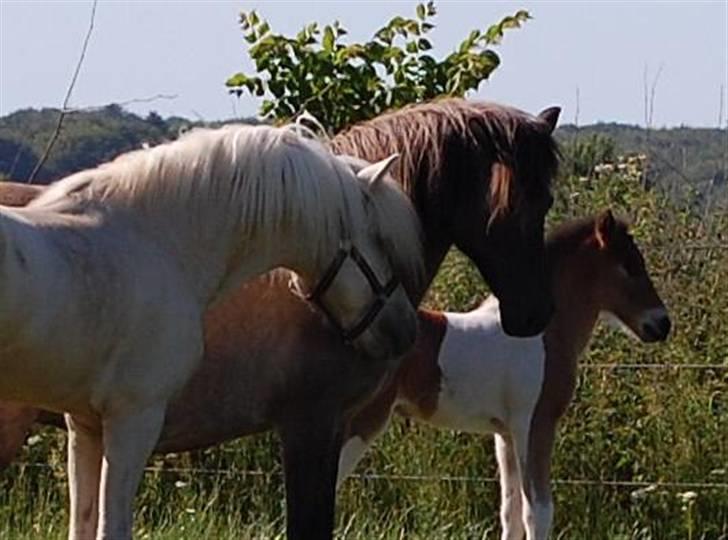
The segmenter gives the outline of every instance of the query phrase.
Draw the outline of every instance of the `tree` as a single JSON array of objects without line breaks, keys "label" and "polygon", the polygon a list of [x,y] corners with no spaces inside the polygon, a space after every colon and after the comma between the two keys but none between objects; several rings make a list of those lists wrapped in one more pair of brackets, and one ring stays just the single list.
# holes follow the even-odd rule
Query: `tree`
[{"label": "tree", "polygon": [[531,16],[523,9],[484,30],[472,30],[453,52],[438,61],[429,52],[433,47],[427,36],[434,27],[433,21],[436,11],[433,1],[416,6],[416,18],[394,17],[366,43],[344,43],[346,31],[338,21],[320,28],[317,23],[307,24],[294,38],[274,33],[267,22],[254,11],[240,14],[240,22],[257,74],[236,73],[226,81],[229,91],[239,96],[245,93],[264,97],[259,113],[268,120],[286,120],[305,110],[313,114],[330,130],[335,132],[353,123],[375,116],[388,109],[444,95],[459,96],[476,89],[499,66],[500,58],[492,47],[499,44],[506,30],[518,27]]}]

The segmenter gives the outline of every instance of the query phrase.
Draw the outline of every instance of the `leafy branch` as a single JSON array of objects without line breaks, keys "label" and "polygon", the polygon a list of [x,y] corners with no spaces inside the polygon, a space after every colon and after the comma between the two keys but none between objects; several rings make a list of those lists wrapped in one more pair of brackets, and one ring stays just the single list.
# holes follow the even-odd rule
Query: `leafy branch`
[{"label": "leafy branch", "polygon": [[261,115],[269,119],[287,119],[307,109],[333,132],[355,122],[375,116],[385,110],[443,95],[460,96],[478,88],[500,64],[500,58],[493,48],[501,42],[507,30],[517,28],[531,17],[527,11],[521,10],[482,30],[472,30],[453,52],[441,59],[433,57],[429,34],[434,27],[435,7],[433,2],[417,5],[414,18],[396,16],[364,43],[346,43],[347,30],[338,22],[321,27],[316,23],[307,24],[293,37],[274,33],[267,22],[254,11],[240,14],[240,22],[257,74],[235,73],[226,82],[229,91],[238,96],[247,94],[264,97],[260,110]]}]

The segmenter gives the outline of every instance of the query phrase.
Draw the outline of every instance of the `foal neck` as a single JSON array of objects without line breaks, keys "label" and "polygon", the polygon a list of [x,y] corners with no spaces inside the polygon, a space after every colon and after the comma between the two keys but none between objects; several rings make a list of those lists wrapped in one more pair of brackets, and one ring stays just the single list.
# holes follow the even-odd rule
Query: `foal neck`
[{"label": "foal neck", "polygon": [[589,248],[582,246],[573,251],[559,254],[550,258],[555,306],[555,312],[546,330],[547,343],[553,352],[566,357],[573,366],[587,345],[599,315],[596,278],[598,274],[596,266]]}]

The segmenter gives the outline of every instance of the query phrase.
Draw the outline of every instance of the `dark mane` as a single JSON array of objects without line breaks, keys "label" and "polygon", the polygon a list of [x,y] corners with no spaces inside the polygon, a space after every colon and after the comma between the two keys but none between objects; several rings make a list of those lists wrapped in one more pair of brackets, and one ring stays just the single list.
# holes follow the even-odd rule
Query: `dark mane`
[{"label": "dark mane", "polygon": [[[557,145],[543,122],[536,117],[516,109],[493,103],[468,101],[457,98],[446,98],[423,104],[415,104],[356,125],[335,137],[331,144],[337,153],[353,154],[371,161],[382,159],[395,152],[401,152],[402,158],[395,174],[401,181],[406,192],[417,204],[424,188],[431,194],[440,192],[439,179],[451,178],[450,182],[468,182],[481,181],[489,175],[494,164],[501,163],[515,173],[499,179],[500,186],[491,186],[491,213],[506,209],[498,207],[514,203],[511,189],[503,189],[502,183],[538,181],[547,183],[556,171],[559,157]],[[529,186],[514,185],[515,191]]]}]

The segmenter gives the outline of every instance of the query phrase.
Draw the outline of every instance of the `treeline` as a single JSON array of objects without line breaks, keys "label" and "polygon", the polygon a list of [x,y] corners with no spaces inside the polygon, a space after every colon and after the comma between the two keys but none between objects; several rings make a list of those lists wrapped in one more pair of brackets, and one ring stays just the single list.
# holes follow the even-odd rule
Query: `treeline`
[{"label": "treeline", "polygon": [[[726,130],[682,127],[646,130],[637,126],[611,123],[578,127],[567,124],[556,131],[564,147],[564,169],[568,173],[587,177],[597,164],[615,161],[619,154],[645,153],[649,157],[645,185],[659,185],[673,195],[683,197],[689,192],[701,202],[708,196],[718,199],[728,200],[728,178],[726,172],[728,142]],[[183,131],[201,123],[181,117],[163,118],[153,111],[143,118],[116,105],[110,105],[99,110],[75,112],[66,117],[62,130],[46,162],[37,177],[35,182],[46,183],[113,158],[123,152],[175,138]],[[59,112],[55,109],[25,109],[0,118],[0,178],[27,179],[39,159],[56,127]],[[256,122],[251,117],[241,121]]]},{"label": "treeline", "polygon": [[[163,118],[155,112],[150,112],[145,118],[127,111],[117,105],[113,104],[99,109],[68,113],[64,120],[61,131],[46,161],[34,180],[37,183],[46,183],[112,159],[122,153],[148,145],[154,145],[166,140],[176,139],[180,133],[200,123],[179,117]],[[46,108],[41,110],[24,109],[0,118],[0,179],[27,179],[43,154],[50,138],[56,129],[59,113],[58,109]],[[253,118],[247,122],[256,122]]]},{"label": "treeline", "polygon": [[[150,113],[145,119],[127,111],[116,105],[110,105],[99,110],[67,114],[62,129],[48,158],[36,178],[36,182],[46,183],[113,158],[119,154],[139,147],[146,143],[155,144],[167,138],[176,136],[176,129],[185,123],[180,119],[163,120],[157,113]],[[48,142],[56,127],[59,111],[55,109],[27,109],[17,111],[0,119],[0,176],[16,179],[27,179],[42,155]]]}]

